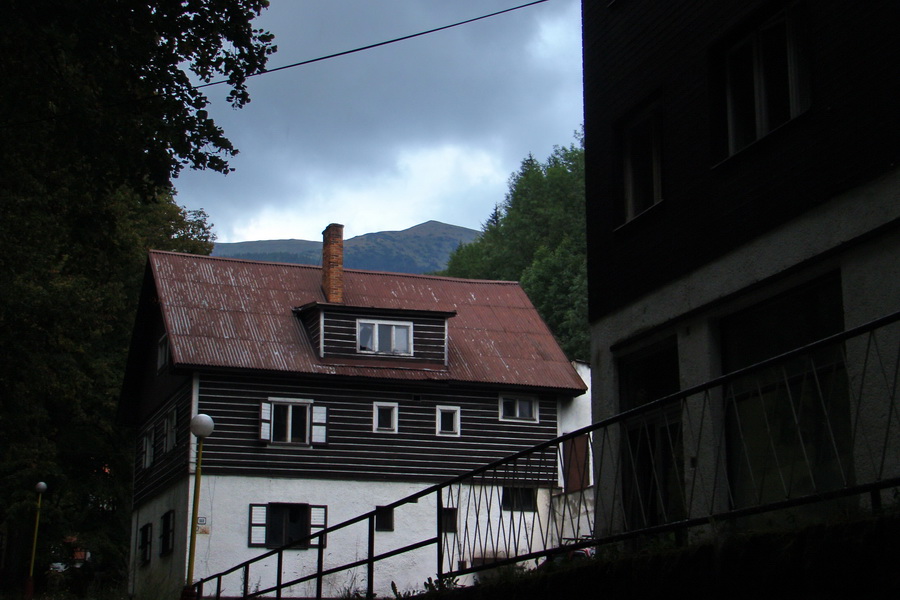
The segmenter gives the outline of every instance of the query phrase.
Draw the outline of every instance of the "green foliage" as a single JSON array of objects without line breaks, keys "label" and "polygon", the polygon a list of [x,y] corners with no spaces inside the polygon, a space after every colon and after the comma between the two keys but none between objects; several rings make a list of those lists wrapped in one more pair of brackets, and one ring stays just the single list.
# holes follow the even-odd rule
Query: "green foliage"
[{"label": "green foliage", "polygon": [[273,48],[270,35],[251,28],[250,21],[267,3],[262,0],[215,0],[183,3],[85,0],[77,3],[10,0],[4,3],[0,33],[0,75],[5,83],[0,103],[0,348],[0,523],[6,527],[6,551],[0,576],[14,590],[23,581],[30,553],[37,481],[46,481],[35,572],[40,581],[51,558],[65,560],[74,545],[92,552],[91,562],[65,577],[85,576],[96,586],[112,589],[124,574],[128,551],[132,443],[128,432],[116,423],[116,408],[137,295],[148,248],[208,253],[214,240],[205,213],[181,209],[172,198],[171,178],[184,166],[228,171],[227,158],[236,151],[204,110],[207,100],[181,69],[185,65],[204,81],[219,75],[230,80],[234,107],[247,103],[245,77],[261,70]]},{"label": "green foliage", "polygon": [[519,170],[510,177],[508,194],[503,203],[497,206],[483,225],[481,236],[474,242],[460,247],[451,255],[445,275],[456,277],[520,281],[541,315],[558,339],[565,352],[572,358],[588,359],[589,353],[589,340],[587,312],[586,248],[584,205],[584,152],[582,135],[576,134],[577,144],[556,148],[543,164],[530,155],[524,159]]}]

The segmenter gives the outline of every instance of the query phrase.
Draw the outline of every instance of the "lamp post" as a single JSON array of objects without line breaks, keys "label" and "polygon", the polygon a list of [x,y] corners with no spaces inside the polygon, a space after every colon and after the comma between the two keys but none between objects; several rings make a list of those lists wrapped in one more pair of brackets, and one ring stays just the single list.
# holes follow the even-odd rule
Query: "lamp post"
[{"label": "lamp post", "polygon": [[203,443],[205,438],[209,436],[214,430],[214,423],[211,417],[205,414],[198,414],[191,419],[190,430],[197,438],[197,454],[195,474],[192,513],[190,529],[190,540],[187,576],[185,590],[187,591],[193,583],[195,550],[196,546],[196,535],[198,515],[198,509],[200,490]]},{"label": "lamp post", "polygon": [[37,492],[36,511],[31,558],[30,561],[28,577],[26,581],[25,598],[29,600],[33,597],[34,589],[34,584],[33,575],[36,552],[42,495],[47,489],[47,484],[43,482],[38,482],[35,487],[35,491]]}]

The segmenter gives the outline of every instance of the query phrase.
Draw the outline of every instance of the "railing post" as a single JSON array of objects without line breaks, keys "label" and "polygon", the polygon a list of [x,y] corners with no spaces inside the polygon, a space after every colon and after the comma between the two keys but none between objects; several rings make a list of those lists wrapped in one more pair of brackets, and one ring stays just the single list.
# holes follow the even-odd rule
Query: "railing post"
[{"label": "railing post", "polygon": [[375,517],[374,513],[368,518],[368,545],[367,570],[367,599],[374,599],[374,567],[375,545]]},{"label": "railing post", "polygon": [[436,504],[437,508],[436,528],[437,534],[437,567],[436,572],[439,582],[443,577],[443,531],[444,527],[443,520],[443,500],[442,491],[440,488],[436,490],[437,498]]},{"label": "railing post", "polygon": [[222,578],[221,576],[217,578],[216,591],[216,600],[220,600],[221,598],[221,594]]},{"label": "railing post", "polygon": [[245,564],[243,568],[243,584],[242,597],[245,598],[248,596],[249,590],[249,564]]},{"label": "railing post", "polygon": [[323,578],[322,574],[324,563],[324,549],[325,545],[324,540],[324,535],[320,535],[318,539],[317,556],[317,566],[316,589],[316,600],[322,600],[322,590]]},{"label": "railing post", "polygon": [[279,551],[277,555],[277,565],[276,590],[276,598],[280,599],[282,596],[283,567],[283,551]]}]

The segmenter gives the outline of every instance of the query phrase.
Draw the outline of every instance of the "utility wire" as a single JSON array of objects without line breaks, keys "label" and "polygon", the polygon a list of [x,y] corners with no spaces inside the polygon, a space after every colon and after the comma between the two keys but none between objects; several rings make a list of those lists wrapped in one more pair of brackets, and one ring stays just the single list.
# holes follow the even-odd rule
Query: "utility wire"
[{"label": "utility wire", "polygon": [[[549,1],[547,0],[536,0],[531,2],[503,10],[413,34],[365,46],[320,57],[265,70],[245,76],[245,80],[250,77],[276,72],[305,65],[384,46],[467,24],[525,8]],[[24,126],[53,120],[69,116],[70,112],[26,121],[3,124],[0,129],[5,129]],[[227,79],[193,86],[194,90],[227,83]],[[129,104],[135,100],[130,100],[119,104]],[[118,105],[107,105],[108,109]]]},{"label": "utility wire", "polygon": [[[535,0],[535,1],[489,14],[409,35],[365,46],[320,57],[261,71],[247,76],[247,78],[254,76],[266,74],[310,64],[342,56],[364,51],[399,42],[434,33],[496,16],[549,1],[547,0]],[[227,83],[227,79],[194,86],[197,89]]]}]

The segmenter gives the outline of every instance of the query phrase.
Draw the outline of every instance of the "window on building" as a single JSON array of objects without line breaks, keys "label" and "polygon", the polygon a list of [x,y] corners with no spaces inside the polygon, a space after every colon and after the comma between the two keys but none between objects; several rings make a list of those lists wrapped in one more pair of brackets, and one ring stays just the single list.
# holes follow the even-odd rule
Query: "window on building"
[{"label": "window on building", "polygon": [[397,433],[398,429],[398,404],[394,402],[373,402],[373,431],[381,433]]},{"label": "window on building", "polygon": [[455,507],[442,507],[441,512],[441,528],[443,533],[458,533],[458,509]]},{"label": "window on building", "polygon": [[413,352],[413,326],[411,322],[372,320],[358,319],[357,328],[358,351],[362,353],[369,353],[411,356]]},{"label": "window on building", "polygon": [[169,350],[168,337],[165,333],[158,341],[157,348],[157,370],[161,370],[169,364]]},{"label": "window on building", "polygon": [[500,420],[505,421],[519,421],[538,422],[538,404],[536,398],[526,397],[500,396],[499,405]]},{"label": "window on building", "polygon": [[163,556],[171,554],[174,549],[174,534],[175,530],[174,526],[175,514],[174,510],[170,510],[163,515],[161,519],[160,548],[159,555]]},{"label": "window on building", "polygon": [[327,442],[327,407],[314,404],[312,400],[281,398],[272,398],[260,404],[260,439],[266,442],[304,445],[317,444],[323,444]]},{"label": "window on building", "polygon": [[394,531],[394,509],[377,506],[375,514],[375,530],[387,532]]},{"label": "window on building", "polygon": [[248,545],[255,547],[277,548],[298,542],[293,548],[304,549],[325,545],[325,538],[321,536],[310,539],[311,535],[327,527],[327,506],[289,503],[250,504]]},{"label": "window on building", "polygon": [[[848,378],[842,343],[835,343],[779,363],[775,367],[747,374],[730,382],[725,391],[728,480],[734,505],[738,508],[782,500],[846,486],[852,475],[852,420]],[[842,285],[838,273],[802,286],[729,316],[720,322],[723,371],[730,372],[747,367],[843,331]]]},{"label": "window on building", "polygon": [[[621,472],[623,497],[627,519],[636,527],[649,527],[681,518],[685,515],[683,437],[681,419],[681,405],[675,404],[643,414],[623,422],[624,434],[621,441],[623,464]],[[680,391],[679,362],[676,337],[671,337],[628,354],[618,359],[620,411],[627,411]]]},{"label": "window on building", "polygon": [[141,438],[141,467],[148,470],[153,464],[155,456],[155,432],[152,426]]},{"label": "window on building", "polygon": [[174,449],[177,443],[177,409],[173,408],[166,415],[164,425],[164,433],[165,437],[164,444],[164,451],[168,452]]},{"label": "window on building", "polygon": [[735,43],[726,48],[724,57],[726,110],[729,154],[736,152],[802,113],[810,104],[809,87],[800,9],[794,5],[767,19]]},{"label": "window on building", "polygon": [[516,487],[504,486],[502,489],[501,506],[502,510],[511,511],[530,511],[532,512],[537,510],[537,488]]},{"label": "window on building", "polygon": [[139,531],[138,550],[138,554],[140,558],[141,564],[147,564],[151,561],[152,551],[152,523],[147,523],[141,527]]},{"label": "window on building", "polygon": [[662,200],[661,137],[661,125],[659,115],[652,111],[644,111],[636,117],[626,122],[622,129],[624,216],[624,221],[629,221]]},{"label": "window on building", "polygon": [[436,406],[436,434],[443,436],[459,436],[461,431],[460,424],[460,408],[453,406]]}]

